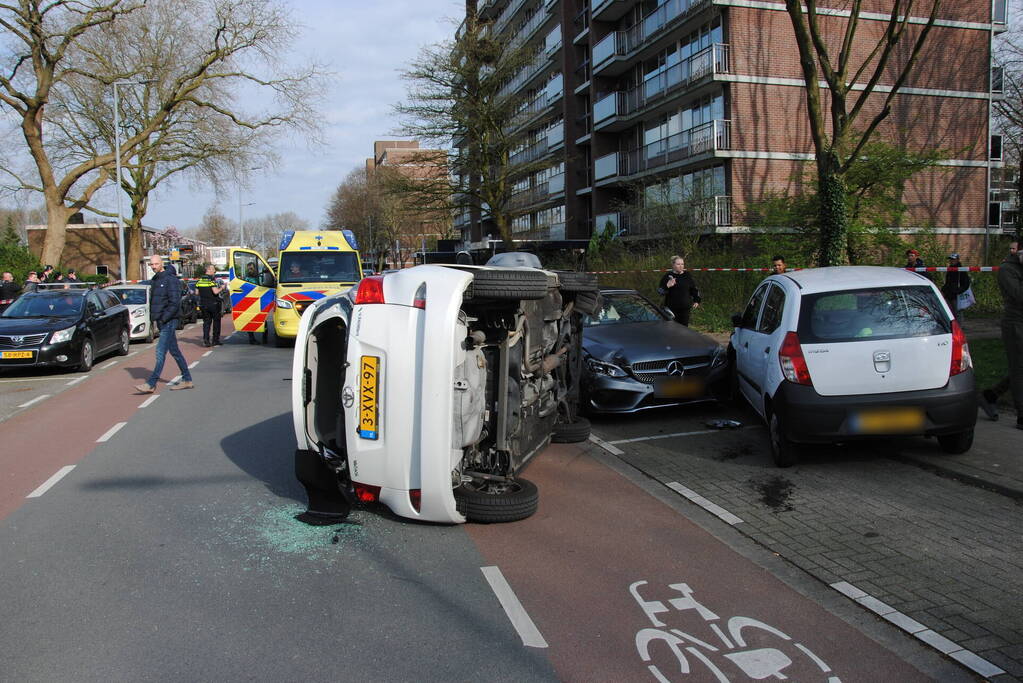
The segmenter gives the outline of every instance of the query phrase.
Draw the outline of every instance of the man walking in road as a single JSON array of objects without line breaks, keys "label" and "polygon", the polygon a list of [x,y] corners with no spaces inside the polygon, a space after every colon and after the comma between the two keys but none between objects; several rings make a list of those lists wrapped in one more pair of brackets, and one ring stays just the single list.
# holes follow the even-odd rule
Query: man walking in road
[{"label": "man walking in road", "polygon": [[221,345],[220,337],[221,333],[221,294],[223,287],[215,279],[215,266],[211,264],[206,266],[204,276],[195,284],[199,294],[203,323],[203,346],[208,347],[214,345]]},{"label": "man walking in road", "polygon": [[664,296],[664,305],[670,309],[674,315],[676,322],[688,326],[690,319],[690,313],[693,308],[698,308],[700,304],[700,297],[698,288],[690,273],[685,270],[685,263],[682,256],[677,255],[672,257],[672,270],[668,271],[661,279],[658,286],[658,292]]},{"label": "man walking in road", "polygon": [[152,320],[158,324],[160,333],[156,349],[156,361],[154,369],[147,382],[135,387],[140,393],[153,393],[162,372],[166,354],[170,352],[182,373],[180,382],[170,387],[171,390],[189,389],[193,387],[192,378],[187,364],[177,344],[176,333],[177,324],[180,314],[181,284],[172,265],[164,266],[162,257],[153,254],[150,258],[150,266],[154,273],[151,282],[150,308]]}]

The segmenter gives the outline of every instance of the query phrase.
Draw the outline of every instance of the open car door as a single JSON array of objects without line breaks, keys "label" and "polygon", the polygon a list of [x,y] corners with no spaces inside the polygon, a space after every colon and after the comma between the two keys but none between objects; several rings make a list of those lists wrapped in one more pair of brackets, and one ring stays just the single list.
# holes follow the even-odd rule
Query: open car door
[{"label": "open car door", "polygon": [[267,263],[257,252],[233,247],[229,252],[231,307],[232,319],[236,332],[264,332],[267,315],[273,311],[275,305],[276,289],[276,277]]}]

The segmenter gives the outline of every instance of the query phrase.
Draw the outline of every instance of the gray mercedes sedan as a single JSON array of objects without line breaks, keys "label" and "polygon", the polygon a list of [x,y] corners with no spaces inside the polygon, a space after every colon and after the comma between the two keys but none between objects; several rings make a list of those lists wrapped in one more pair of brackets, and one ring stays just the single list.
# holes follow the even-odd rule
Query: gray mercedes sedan
[{"label": "gray mercedes sedan", "polygon": [[628,413],[698,401],[714,400],[726,390],[728,375],[726,348],[708,336],[675,322],[670,312],[656,305],[635,290],[602,288],[602,306],[595,314],[584,316],[583,348],[585,368],[582,380],[583,403],[590,411],[598,413]]}]

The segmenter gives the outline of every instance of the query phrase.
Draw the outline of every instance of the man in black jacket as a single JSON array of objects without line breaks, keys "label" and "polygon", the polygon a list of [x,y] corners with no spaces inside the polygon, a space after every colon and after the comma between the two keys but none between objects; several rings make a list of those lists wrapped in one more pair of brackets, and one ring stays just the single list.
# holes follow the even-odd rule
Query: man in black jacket
[{"label": "man in black jacket", "polygon": [[150,257],[150,265],[155,274],[151,280],[150,311],[153,322],[158,324],[160,333],[156,349],[156,361],[154,369],[147,382],[135,387],[140,393],[153,393],[162,372],[166,354],[169,351],[177,363],[181,373],[181,381],[170,387],[171,390],[188,389],[193,387],[192,378],[187,364],[177,344],[176,333],[178,319],[180,315],[181,285],[173,266],[169,265],[165,267],[161,256],[155,255]]},{"label": "man in black jacket", "polygon": [[688,326],[690,319],[691,308],[698,308],[701,301],[698,288],[690,273],[685,270],[685,263],[682,256],[677,255],[672,257],[672,270],[667,272],[661,279],[658,286],[658,292],[664,296],[664,305],[670,309],[674,315],[676,322]]},{"label": "man in black jacket", "polygon": [[1001,264],[997,277],[997,282],[1003,298],[1004,312],[1001,324],[1002,339],[1008,362],[1008,384],[1017,413],[1017,428],[1023,429],[1023,259],[1019,250],[1005,258]]},{"label": "man in black jacket", "polygon": [[0,277],[0,314],[11,304],[17,299],[21,292],[21,288],[14,280],[12,272],[4,271]]}]

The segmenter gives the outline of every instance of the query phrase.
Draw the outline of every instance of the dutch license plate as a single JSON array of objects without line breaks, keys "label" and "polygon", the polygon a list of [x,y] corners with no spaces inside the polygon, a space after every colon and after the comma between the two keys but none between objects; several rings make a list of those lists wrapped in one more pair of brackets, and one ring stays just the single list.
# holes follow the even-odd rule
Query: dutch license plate
[{"label": "dutch license plate", "polygon": [[895,407],[891,408],[879,409],[861,411],[853,417],[852,424],[855,432],[865,434],[900,433],[918,432],[923,429],[925,422],[925,415],[923,409],[916,407]]},{"label": "dutch license plate", "polygon": [[4,351],[0,353],[0,358],[7,359],[30,359],[34,357],[34,351]]},{"label": "dutch license plate", "polygon": [[705,385],[701,378],[695,377],[674,377],[657,380],[654,385],[655,398],[688,399],[701,397],[705,391]]},{"label": "dutch license plate", "polygon": [[360,437],[367,439],[375,440],[379,438],[378,423],[378,387],[379,357],[369,356],[362,356],[360,362],[360,387],[359,426],[357,430]]}]

